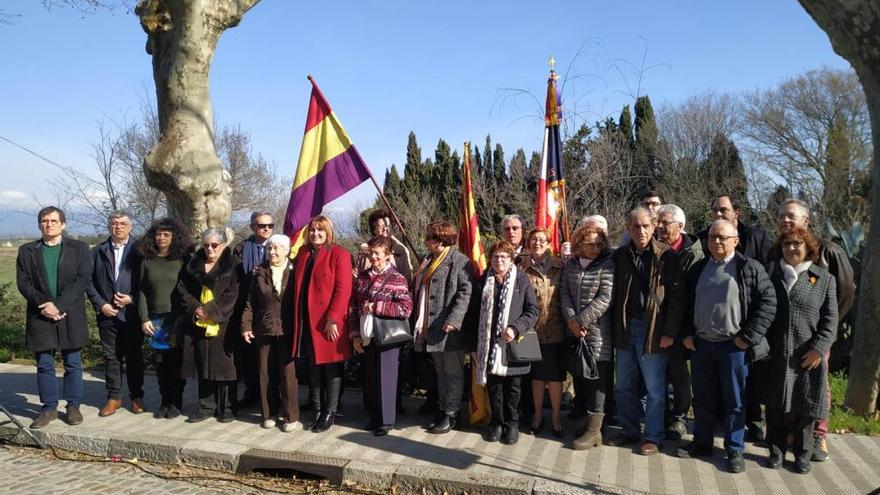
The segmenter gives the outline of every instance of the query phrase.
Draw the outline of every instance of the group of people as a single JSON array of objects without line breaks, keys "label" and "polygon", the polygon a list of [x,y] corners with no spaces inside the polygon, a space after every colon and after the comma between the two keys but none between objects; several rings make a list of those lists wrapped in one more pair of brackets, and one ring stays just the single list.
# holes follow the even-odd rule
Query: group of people
[{"label": "group of people", "polygon": [[[92,249],[64,235],[64,211],[46,207],[38,215],[42,239],[22,245],[17,259],[18,287],[28,302],[26,344],[36,357],[41,411],[31,426],[38,429],[58,418],[59,393],[54,368],[54,353],[60,350],[64,366],[63,394],[68,424],[81,424],[82,369],[80,350],[88,341],[84,301],[86,295],[95,308],[106,361],[107,400],[98,415],[109,416],[121,407],[123,362],[133,414],[143,413],[143,343],[152,349],[161,399],[155,418],[179,417],[186,379],[197,379],[198,405],[186,421],[233,421],[238,408],[259,404],[264,429],[327,431],[335,422],[347,360],[361,355],[364,404],[370,416],[367,428],[377,436],[387,435],[396,423],[401,391],[399,370],[413,361],[430,370],[427,405],[437,412],[424,428],[437,435],[457,428],[463,398],[485,392],[490,414],[486,441],[518,442],[521,414],[528,432],[542,431],[545,394],[549,397],[551,432],[556,439],[565,437],[560,408],[571,375],[573,416],[586,418],[571,446],[576,449],[637,444],[641,455],[657,454],[665,440],[687,435],[687,414],[694,409],[693,441],[676,451],[682,457],[712,456],[715,423],[721,421],[729,471],[743,472],[744,441],[768,441],[768,466],[778,468],[791,448],[798,472],[810,472],[810,461],[827,459],[828,359],[839,319],[850,309],[854,293],[852,270],[844,253],[830,241],[818,241],[809,229],[810,210],[804,201],[787,199],[778,211],[779,238],[773,243],[765,231],[740,221],[736,199],[724,194],[712,201],[713,224],[696,235],[685,232],[685,213],[650,190],[629,214],[624,237],[618,248],[610,241],[607,221],[599,215],[584,217],[561,256],[550,252],[551,233],[542,228],[525,232],[522,218],[513,214],[502,219],[502,239],[488,247],[488,270],[476,277],[472,260],[457,250],[458,229],[447,221],[429,223],[423,238],[427,254],[418,262],[393,234],[390,214],[378,209],[367,217],[372,238],[353,254],[336,244],[331,219],[320,215],[310,220],[304,245],[294,254],[288,236],[274,234],[271,214],[255,211],[249,223],[254,235],[229,248],[225,230],[207,229],[195,247],[188,229],[172,218],[155,221],[140,240],[131,239],[131,217],[118,211],[108,217],[109,239]],[[621,432],[603,442],[602,431],[615,420]],[[299,406],[299,380],[308,381],[307,405]],[[303,407],[316,412],[308,427],[299,420]],[[407,339],[386,337],[404,327]],[[237,385],[242,379],[247,389],[240,400]]]}]

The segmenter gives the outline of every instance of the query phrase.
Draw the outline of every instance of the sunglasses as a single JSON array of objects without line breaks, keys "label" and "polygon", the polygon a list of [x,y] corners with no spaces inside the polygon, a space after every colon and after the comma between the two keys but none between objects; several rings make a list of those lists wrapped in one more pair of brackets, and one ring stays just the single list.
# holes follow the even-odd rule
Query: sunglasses
[{"label": "sunglasses", "polygon": [[210,248],[215,250],[220,246],[223,244],[219,243],[206,243],[201,245],[204,247],[202,248],[206,249]]},{"label": "sunglasses", "polygon": [[275,224],[273,223],[257,223],[259,224],[254,224],[257,228],[262,229],[274,229]]}]

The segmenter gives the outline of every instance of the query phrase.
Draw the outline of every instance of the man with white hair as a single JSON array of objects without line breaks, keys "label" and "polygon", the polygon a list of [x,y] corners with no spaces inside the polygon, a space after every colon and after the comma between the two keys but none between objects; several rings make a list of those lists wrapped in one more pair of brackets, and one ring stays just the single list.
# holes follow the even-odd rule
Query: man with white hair
[{"label": "man with white hair", "polygon": [[516,262],[518,263],[523,250],[523,246],[524,224],[521,216],[516,214],[509,214],[504,217],[501,222],[502,232],[502,238],[513,245],[515,249]]},{"label": "man with white hair", "polygon": [[[666,371],[668,380],[672,388],[673,401],[667,401],[667,437],[680,439],[687,433],[686,420],[687,414],[691,407],[692,400],[690,378],[687,363],[687,351],[678,337],[669,354],[669,360]],[[657,210],[657,222],[656,233],[658,240],[670,246],[679,256],[680,273],[685,274],[698,261],[704,257],[701,244],[696,236],[685,232],[686,218],[684,211],[676,205],[672,204],[661,205]]]},{"label": "man with white hair", "polygon": [[[855,292],[854,272],[847,255],[838,245],[827,239],[820,240],[818,265],[826,269],[835,277],[838,300],[838,310],[840,321],[844,318],[853,305]],[[808,229],[810,225],[810,211],[807,203],[800,199],[788,198],[780,206],[777,213],[777,222],[781,234],[787,234],[798,228]],[[813,451],[812,460],[818,462],[824,462],[829,456],[827,447],[826,436],[828,429],[828,419],[816,421],[814,429],[815,442]],[[829,352],[824,357],[826,371],[828,368]],[[830,404],[830,389],[826,389],[826,400]]]}]

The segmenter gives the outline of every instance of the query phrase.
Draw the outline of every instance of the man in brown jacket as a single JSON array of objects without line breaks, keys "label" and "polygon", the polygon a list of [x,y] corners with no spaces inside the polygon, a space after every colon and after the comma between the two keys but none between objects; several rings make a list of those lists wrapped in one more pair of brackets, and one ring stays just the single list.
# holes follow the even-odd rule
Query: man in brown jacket
[{"label": "man in brown jacket", "polygon": [[639,450],[642,455],[656,454],[665,436],[664,427],[666,384],[665,376],[668,354],[680,327],[684,298],[681,283],[678,255],[666,245],[653,239],[654,221],[650,212],[644,208],[637,208],[629,213],[627,230],[630,241],[616,250],[613,255],[615,266],[612,313],[614,346],[617,352],[615,393],[618,411],[618,420],[623,431],[607,444],[618,446],[640,441],[641,394],[639,388],[639,378],[643,378],[647,394],[644,439]]}]

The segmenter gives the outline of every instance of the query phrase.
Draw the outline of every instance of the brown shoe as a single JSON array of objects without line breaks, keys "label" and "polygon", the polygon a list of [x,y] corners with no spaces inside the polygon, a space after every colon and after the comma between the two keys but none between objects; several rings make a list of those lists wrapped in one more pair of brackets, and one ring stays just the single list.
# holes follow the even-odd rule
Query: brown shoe
[{"label": "brown shoe", "polygon": [[99,417],[106,417],[114,414],[121,406],[121,400],[117,399],[108,399],[107,401],[99,413]]},{"label": "brown shoe", "polygon": [[648,456],[653,455],[658,453],[658,445],[651,441],[645,441],[640,445],[639,452],[642,455]]},{"label": "brown shoe", "polygon": [[58,410],[42,410],[39,414],[30,425],[30,428],[34,429],[38,429],[47,426],[50,422],[58,419]]},{"label": "brown shoe", "polygon": [[130,410],[134,414],[140,414],[146,412],[146,408],[141,398],[137,399],[133,399]]}]

